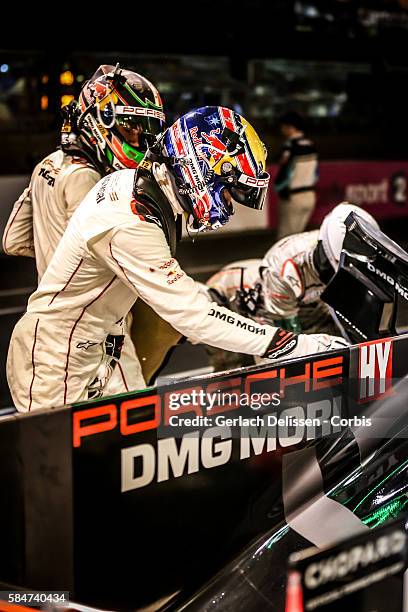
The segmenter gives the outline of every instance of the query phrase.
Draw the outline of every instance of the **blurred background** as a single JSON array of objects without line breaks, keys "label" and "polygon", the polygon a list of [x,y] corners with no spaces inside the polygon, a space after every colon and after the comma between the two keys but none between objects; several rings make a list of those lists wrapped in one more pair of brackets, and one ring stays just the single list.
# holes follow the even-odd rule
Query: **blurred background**
[{"label": "blurred background", "polygon": [[[308,119],[309,131],[316,141],[323,159],[395,159],[406,154],[408,57],[406,50],[408,35],[408,0],[252,0],[246,3],[223,0],[214,5],[199,0],[191,4],[175,2],[172,10],[158,7],[158,16],[147,19],[135,9],[133,20],[130,13],[121,13],[117,29],[82,36],[84,18],[74,38],[62,31],[60,40],[48,30],[47,36],[14,39],[12,49],[0,49],[0,137],[4,145],[0,149],[0,173],[30,172],[34,163],[55,146],[59,128],[59,107],[77,95],[84,81],[100,63],[119,63],[149,76],[163,95],[169,122],[194,106],[216,103],[235,107],[251,120],[262,135],[272,157],[277,145],[276,118],[289,107],[302,112]],[[114,37],[125,26],[124,38]],[[16,51],[17,42],[28,48]]]},{"label": "blurred background", "polygon": [[[124,7],[105,16],[103,12],[68,23],[63,18],[58,27],[28,27],[27,35],[4,37],[0,43],[0,233],[14,203],[27,182],[35,164],[59,145],[60,108],[78,95],[82,85],[101,63],[117,64],[141,73],[155,83],[162,95],[169,124],[186,111],[201,105],[220,104],[234,108],[252,122],[266,145],[272,175],[282,141],[277,120],[286,110],[300,111],[306,122],[306,131],[316,144],[320,160],[316,210],[311,223],[315,227],[330,207],[346,198],[369,209],[380,221],[387,232],[404,245],[407,213],[408,141],[408,0],[253,0],[246,2],[222,0],[217,3],[200,0]],[[221,266],[236,259],[261,256],[273,242],[276,223],[276,198],[271,188],[265,212],[240,211],[224,231],[199,238],[195,244],[186,238],[179,249],[179,258],[188,273],[203,281]],[[0,401],[7,397],[3,368],[10,332],[36,282],[34,263],[23,258],[10,258],[1,253],[0,314],[5,332],[0,335]],[[194,365],[205,366],[205,357],[198,357]],[[31,16],[25,13],[26,26]]]}]

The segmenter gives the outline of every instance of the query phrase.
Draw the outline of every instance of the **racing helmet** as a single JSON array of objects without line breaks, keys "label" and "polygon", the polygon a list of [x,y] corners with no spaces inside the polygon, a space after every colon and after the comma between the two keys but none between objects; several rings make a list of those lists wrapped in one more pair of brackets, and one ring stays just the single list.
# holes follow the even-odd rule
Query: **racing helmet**
[{"label": "racing helmet", "polygon": [[319,234],[319,239],[322,243],[323,249],[333,269],[337,271],[346,231],[345,221],[350,213],[354,213],[362,218],[374,228],[379,229],[378,223],[369,213],[359,206],[344,202],[336,206],[323,220]]},{"label": "racing helmet", "polygon": [[203,231],[217,228],[227,223],[234,210],[232,201],[254,209],[261,209],[265,199],[270,175],[265,171],[266,149],[256,132],[246,119],[234,111],[221,106],[208,106],[193,110],[180,118],[164,133],[161,144],[161,151],[165,158],[176,196],[182,208],[190,217],[189,229],[193,231]]},{"label": "racing helmet", "polygon": [[161,98],[155,86],[144,77],[132,71],[120,68],[118,63],[117,66],[101,65],[92,77],[82,88],[77,105],[76,127],[81,141],[103,167],[107,171],[129,168],[136,168],[142,159],[149,145],[164,130],[165,120]]}]

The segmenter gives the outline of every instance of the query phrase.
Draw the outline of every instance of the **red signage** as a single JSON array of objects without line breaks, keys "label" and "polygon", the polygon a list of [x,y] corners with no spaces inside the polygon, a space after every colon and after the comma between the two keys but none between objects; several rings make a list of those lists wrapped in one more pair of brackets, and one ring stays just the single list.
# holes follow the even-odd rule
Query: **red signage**
[{"label": "red signage", "polygon": [[[319,180],[317,188],[317,200],[316,209],[312,219],[312,225],[319,225],[326,214],[337,204],[343,201],[348,201],[361,206],[371,213],[378,220],[408,216],[408,161],[327,161],[319,163]],[[277,166],[267,168],[271,175],[271,186],[269,190],[269,212],[268,219],[270,227],[275,227],[277,222],[277,196],[273,189],[273,181],[277,170]]]},{"label": "red signage", "polygon": [[[285,398],[286,388],[297,384],[306,393],[336,386],[342,383],[344,372],[344,357],[340,355],[323,357],[310,362],[305,361],[303,372],[294,376],[286,366],[280,366],[259,372],[249,373],[245,376],[238,376],[225,380],[199,380],[194,387],[178,388],[161,396],[155,391],[146,395],[123,401],[117,405],[110,403],[84,409],[73,413],[73,447],[80,447],[84,438],[97,435],[117,428],[123,437],[140,432],[157,429],[160,424],[168,425],[172,413],[171,396],[175,394],[180,397],[203,393],[221,393],[225,390],[239,394],[243,391],[248,395],[252,394],[257,383],[268,381],[274,383],[281,399]],[[208,409],[199,404],[183,403],[177,409],[178,414],[193,413],[197,416],[205,416]],[[229,405],[212,405],[211,414],[235,410],[240,407],[233,403]],[[142,413],[140,422],[132,423],[132,413],[136,410]]]}]

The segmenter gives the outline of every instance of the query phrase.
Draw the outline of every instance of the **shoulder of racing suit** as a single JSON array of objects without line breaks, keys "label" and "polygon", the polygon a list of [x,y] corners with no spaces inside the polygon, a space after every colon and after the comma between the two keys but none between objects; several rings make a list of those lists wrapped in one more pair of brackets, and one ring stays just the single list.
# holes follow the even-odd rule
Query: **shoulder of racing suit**
[{"label": "shoulder of racing suit", "polygon": [[295,316],[298,311],[299,304],[308,290],[310,284],[320,283],[313,264],[313,252],[318,242],[318,231],[310,231],[284,238],[270,248],[262,262],[263,271],[262,276],[263,291],[268,310],[276,315],[276,318],[286,318]]},{"label": "shoulder of racing suit", "polygon": [[276,243],[268,250],[263,259],[261,266],[267,268],[269,272],[281,277],[284,277],[289,268],[294,267],[300,271],[305,266],[313,265],[312,254],[318,242],[319,230],[305,232],[289,236],[282,239]]},{"label": "shoulder of racing suit", "polygon": [[110,230],[129,223],[137,222],[154,224],[162,230],[173,256],[174,254],[179,236],[178,225],[173,209],[153,178],[137,176],[134,169],[125,169],[111,173],[100,180],[87,195],[75,214],[75,222],[79,224],[80,231],[86,242],[93,240]]},{"label": "shoulder of racing suit", "polygon": [[69,176],[76,172],[80,171],[82,172],[86,170],[91,173],[100,178],[103,176],[100,172],[87,158],[80,156],[73,155],[69,155],[61,151],[63,158],[61,169],[61,178]]},{"label": "shoulder of racing suit", "polygon": [[101,178],[101,174],[97,170],[85,157],[75,156],[64,153],[61,149],[60,148],[48,155],[35,166],[32,177],[32,181],[43,180],[47,182],[50,187],[62,188],[66,182],[73,174],[79,171],[82,173],[85,171],[90,174],[94,175],[93,182],[97,182]]}]

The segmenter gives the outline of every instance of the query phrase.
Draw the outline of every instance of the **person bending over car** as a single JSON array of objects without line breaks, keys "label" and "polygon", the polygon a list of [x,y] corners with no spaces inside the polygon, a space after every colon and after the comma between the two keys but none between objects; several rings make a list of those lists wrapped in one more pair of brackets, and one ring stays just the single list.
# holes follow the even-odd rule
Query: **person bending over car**
[{"label": "person bending over car", "polygon": [[[346,229],[344,222],[352,211],[362,217],[371,225],[378,228],[378,224],[373,217],[362,208],[346,203],[340,203],[323,220],[320,230],[311,231],[293,235],[280,240],[269,249],[263,259],[244,260],[231,263],[207,280],[206,285],[210,298],[245,316],[249,317],[259,322],[266,322],[296,333],[325,333],[337,335],[339,331],[331,315],[328,307],[319,297],[337,270]],[[228,368],[251,364],[247,357],[207,347],[211,365],[218,371]]]}]

